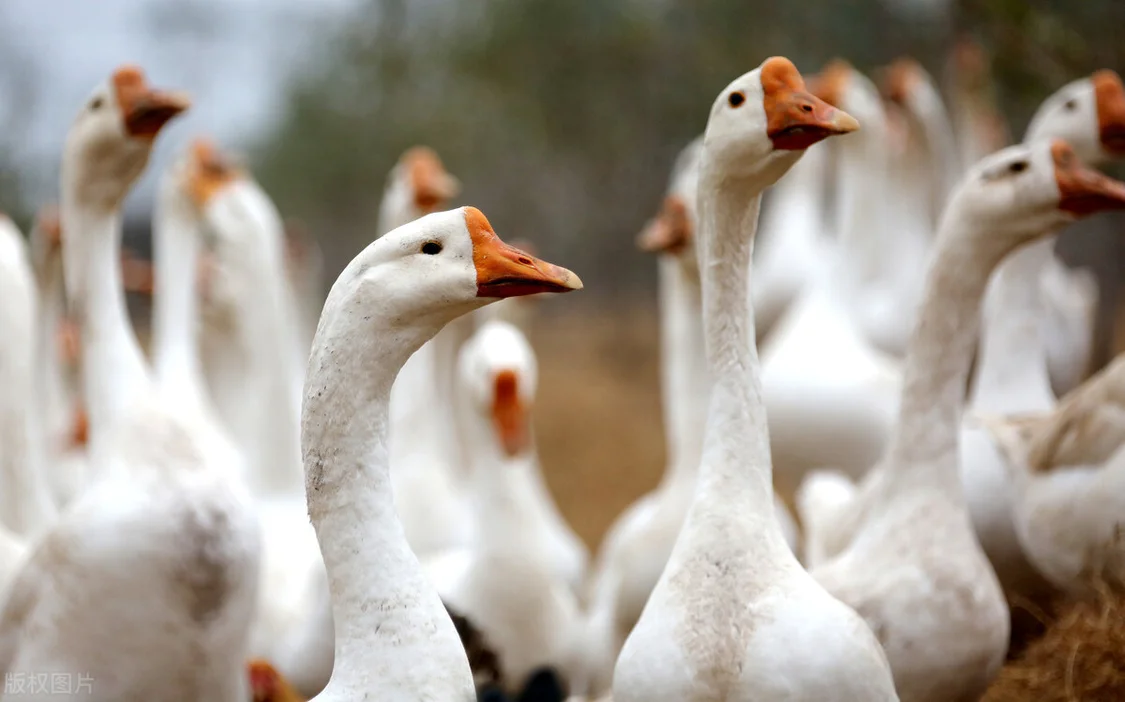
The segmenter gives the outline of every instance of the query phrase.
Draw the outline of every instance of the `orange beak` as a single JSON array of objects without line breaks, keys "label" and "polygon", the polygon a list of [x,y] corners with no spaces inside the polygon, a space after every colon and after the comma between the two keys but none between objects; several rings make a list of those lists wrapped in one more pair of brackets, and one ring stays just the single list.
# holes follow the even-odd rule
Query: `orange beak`
[{"label": "orange beak", "polygon": [[1125,155],[1125,88],[1119,75],[1111,70],[1103,70],[1095,73],[1092,77],[1095,91],[1100,140],[1106,150],[1116,155]]},{"label": "orange beak", "polygon": [[519,396],[517,375],[511,370],[498,372],[495,379],[495,392],[493,406],[493,420],[505,453],[510,457],[515,457],[527,450],[531,446],[528,413]]},{"label": "orange beak", "polygon": [[467,207],[463,210],[473,249],[473,259],[477,275],[477,297],[503,298],[551,292],[562,293],[582,289],[582,282],[575,274],[568,270],[538,259],[501,241],[492,228],[486,217],[477,208]]},{"label": "orange beak", "polygon": [[676,195],[669,195],[665,199],[660,213],[648,223],[637,239],[637,247],[643,251],[650,252],[676,253],[682,250],[692,239],[692,226],[684,199]]},{"label": "orange beak", "polygon": [[112,80],[118,103],[122,112],[126,132],[133,137],[151,141],[170,120],[184,111],[191,105],[186,95],[156,90],[148,86],[143,71],[136,66],[122,66],[114,72]]},{"label": "orange beak", "polygon": [[295,692],[289,684],[269,662],[259,659],[253,659],[247,665],[253,702],[306,702],[303,698]]},{"label": "orange beak", "polygon": [[446,171],[442,162],[434,151],[426,147],[414,147],[404,154],[403,158],[407,168],[416,207],[423,213],[430,213],[436,211],[446,202],[460,193],[460,182]]},{"label": "orange beak", "polygon": [[78,408],[76,411],[70,439],[71,443],[71,448],[87,446],[89,438],[89,425],[88,416],[84,409]]},{"label": "orange beak", "polygon": [[882,86],[885,97],[892,102],[901,106],[905,106],[914,89],[915,84],[921,79],[922,69],[918,63],[909,57],[903,57],[894,61],[886,70],[883,77]]},{"label": "orange beak", "polygon": [[241,176],[240,171],[227,160],[208,139],[197,139],[191,146],[191,164],[188,185],[189,194],[199,208],[205,207],[217,193]]},{"label": "orange beak", "polygon": [[767,133],[776,150],[803,150],[829,137],[853,132],[859,129],[859,123],[851,116],[809,93],[801,75],[789,60],[781,57],[772,57],[764,63],[761,70],[761,80],[764,92],[763,104],[767,118]]},{"label": "orange beak", "polygon": [[76,366],[80,359],[81,349],[81,341],[79,328],[75,322],[69,319],[62,319],[57,329],[57,346],[61,361],[67,366]]},{"label": "orange beak", "polygon": [[36,229],[44,235],[48,248],[53,250],[61,247],[61,222],[59,212],[57,207],[52,205],[48,205],[41,208],[37,216]]},{"label": "orange beak", "polygon": [[126,291],[131,293],[148,296],[153,295],[155,282],[152,263],[138,257],[134,254],[127,251],[122,253],[121,265],[123,286]]},{"label": "orange beak", "polygon": [[1061,140],[1055,140],[1051,148],[1055,169],[1055,175],[1061,197],[1058,209],[1074,214],[1079,217],[1106,210],[1125,209],[1125,184],[1083,164],[1067,143]]}]

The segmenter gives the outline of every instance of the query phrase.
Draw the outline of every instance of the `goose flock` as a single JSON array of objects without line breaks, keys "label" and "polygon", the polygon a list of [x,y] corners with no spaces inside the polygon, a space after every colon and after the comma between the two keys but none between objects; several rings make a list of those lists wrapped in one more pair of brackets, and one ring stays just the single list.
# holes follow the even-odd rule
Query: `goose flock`
[{"label": "goose flock", "polygon": [[[1125,155],[1125,86],[1109,69],[1072,81],[1042,103],[1021,143],[1010,144],[979,49],[958,46],[945,91],[917,62],[901,58],[871,79],[840,59],[806,79],[787,58],[771,57],[717,94],[702,134],[675,161],[665,199],[636,242],[658,260],[665,465],[662,481],[620,514],[593,555],[564,518],[545,483],[532,427],[539,367],[528,333],[535,296],[581,290],[579,276],[502,241],[478,208],[447,209],[462,187],[430,148],[410,148],[390,172],[371,238],[323,296],[325,265],[309,232],[286,219],[244,166],[204,137],[193,140],[161,175],[154,202],[152,265],[122,249],[122,207],[166,125],[191,107],[187,95],[152,87],[140,67],[121,66],[93,90],[70,126],[61,158],[59,204],[42,210],[28,238],[0,216],[0,700],[299,702],[303,700],[721,702],[758,700],[956,702],[981,699],[1007,658],[1013,598],[1084,597],[1125,571],[1125,358],[1090,377],[1097,285],[1055,257],[1053,239],[1076,219],[1125,206],[1125,185],[1092,168]],[[152,296],[151,339],[143,346],[133,328],[126,294]]]}]

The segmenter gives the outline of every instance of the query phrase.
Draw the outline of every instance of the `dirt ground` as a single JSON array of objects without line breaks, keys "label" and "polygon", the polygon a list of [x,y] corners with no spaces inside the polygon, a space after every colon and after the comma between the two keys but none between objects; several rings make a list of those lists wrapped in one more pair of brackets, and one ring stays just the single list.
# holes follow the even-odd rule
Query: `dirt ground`
[{"label": "dirt ground", "polygon": [[656,485],[664,468],[664,450],[658,374],[658,329],[654,303],[652,308],[594,314],[576,313],[537,317],[530,334],[539,360],[540,376],[534,419],[540,457],[549,487],[568,522],[593,549],[611,523],[633,500]]}]

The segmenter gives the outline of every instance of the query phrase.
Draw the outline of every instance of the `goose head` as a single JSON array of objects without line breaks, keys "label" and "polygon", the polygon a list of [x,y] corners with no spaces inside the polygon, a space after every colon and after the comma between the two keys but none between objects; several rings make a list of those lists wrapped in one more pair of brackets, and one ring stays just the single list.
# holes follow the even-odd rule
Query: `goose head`
[{"label": "goose head", "polygon": [[1065,141],[1054,139],[1011,146],[987,157],[973,167],[952,194],[945,216],[968,217],[973,225],[963,229],[980,231],[985,226],[1005,250],[1059,229],[1078,218],[1098,211],[1125,208],[1125,185],[1083,164],[1074,151]]},{"label": "goose head", "polygon": [[647,223],[642,231],[637,237],[636,243],[639,249],[646,252],[666,254],[693,259],[693,240],[695,227],[691,205],[686,198],[674,193],[666,196],[657,215]]},{"label": "goose head", "polygon": [[771,57],[755,69],[736,79],[723,90],[713,104],[703,142],[712,170],[731,178],[754,180],[764,186],[772,185],[796,162],[807,148],[829,137],[855,131],[860,127],[856,119],[811,94],[797,68],[785,57]]},{"label": "goose head", "polygon": [[461,187],[460,182],[446,170],[439,156],[430,147],[418,146],[405,151],[390,173],[382,202],[381,221],[384,230],[390,230],[415,219],[443,208],[449,201],[460,193]]},{"label": "goose head", "polygon": [[702,138],[698,138],[682,150],[673,167],[668,192],[657,215],[647,223],[636,239],[636,245],[640,250],[651,253],[667,254],[676,257],[687,274],[698,277],[698,265],[695,253],[694,239],[696,226],[696,196],[702,150]]},{"label": "goose head", "polygon": [[1101,70],[1088,77],[1076,80],[1059,89],[1042,103],[1029,124],[1025,141],[1058,138],[1068,141],[1082,160],[1095,165],[1110,159],[1125,157],[1125,89],[1118,74],[1111,70]]},{"label": "goose head", "polygon": [[507,457],[514,458],[524,454],[532,448],[530,413],[537,387],[537,367],[535,355],[526,338],[516,327],[501,321],[490,321],[481,326],[463,348],[460,355],[458,374],[468,408],[491,427],[499,445]]},{"label": "goose head", "polygon": [[[855,117],[864,127],[860,135],[865,135],[870,141],[880,141],[885,137],[886,111],[879,90],[875,83],[858,71],[849,63],[842,59],[834,59],[813,79],[809,81],[809,89],[815,96]],[[857,137],[847,137],[840,143],[849,143]]]},{"label": "goose head", "polygon": [[954,45],[949,57],[949,68],[954,86],[957,90],[967,94],[983,92],[991,88],[992,82],[988,55],[984,47],[971,37],[962,37]]},{"label": "goose head", "polygon": [[937,86],[931,75],[914,59],[907,57],[900,57],[884,69],[880,86],[884,96],[889,102],[904,111],[907,116],[916,120],[927,114],[944,111],[943,103]]},{"label": "goose head", "polygon": [[345,324],[351,310],[365,309],[383,326],[395,331],[393,338],[403,350],[413,351],[453,319],[498,299],[542,293],[559,293],[582,289],[582,283],[574,273],[536,258],[501,241],[482,212],[472,206],[431,214],[402,226],[375,240],[350,263],[332,287],[321,321],[318,337],[328,325]]},{"label": "goose head", "polygon": [[169,121],[189,107],[189,101],[184,95],[155,89],[149,85],[142,70],[134,66],[124,66],[117,69],[107,81],[95,89],[78,113],[68,133],[63,160],[64,178],[69,178],[77,190],[78,196],[90,205],[115,210],[146,166],[156,136]]}]

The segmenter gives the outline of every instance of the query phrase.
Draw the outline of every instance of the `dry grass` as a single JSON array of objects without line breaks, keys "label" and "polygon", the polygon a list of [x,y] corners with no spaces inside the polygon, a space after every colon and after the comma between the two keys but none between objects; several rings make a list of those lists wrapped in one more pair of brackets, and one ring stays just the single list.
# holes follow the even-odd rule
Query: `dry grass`
[{"label": "dry grass", "polygon": [[1125,700],[1125,587],[1102,585],[1096,597],[1089,600],[1073,601],[1057,607],[1058,612],[1042,637],[1031,643],[1019,658],[1007,664],[984,698],[982,702],[1105,702]]},{"label": "dry grass", "polygon": [[537,318],[531,335],[540,363],[540,379],[535,418],[538,445],[547,482],[565,517],[587,544],[594,548],[615,517],[633,500],[656,485],[665,464],[658,373],[658,329],[654,311],[608,312],[595,316],[586,313]]}]

